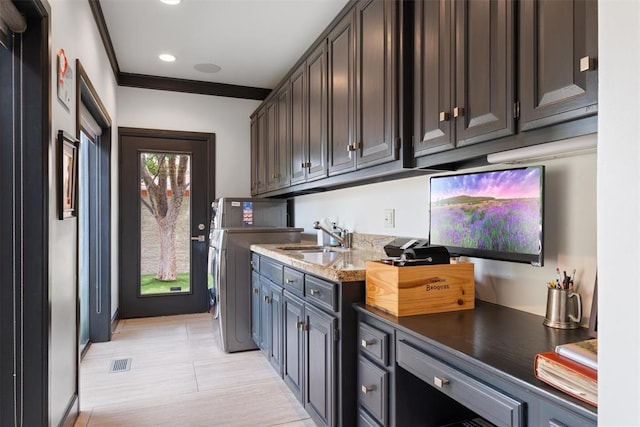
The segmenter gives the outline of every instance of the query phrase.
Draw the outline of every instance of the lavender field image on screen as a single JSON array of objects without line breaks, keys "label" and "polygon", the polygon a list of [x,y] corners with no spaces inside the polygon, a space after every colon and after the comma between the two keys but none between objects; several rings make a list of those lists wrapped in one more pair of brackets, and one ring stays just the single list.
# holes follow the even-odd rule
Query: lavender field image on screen
[{"label": "lavender field image on screen", "polygon": [[431,243],[440,245],[494,251],[530,254],[539,254],[541,246],[541,214],[540,169],[516,169],[512,170],[432,178],[431,183]]}]

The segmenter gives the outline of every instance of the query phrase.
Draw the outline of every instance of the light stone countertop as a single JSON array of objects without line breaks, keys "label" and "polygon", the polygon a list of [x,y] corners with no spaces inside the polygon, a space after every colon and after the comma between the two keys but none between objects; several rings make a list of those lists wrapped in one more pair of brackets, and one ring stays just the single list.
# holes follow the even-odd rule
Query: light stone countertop
[{"label": "light stone countertop", "polygon": [[353,249],[345,249],[338,247],[332,247],[330,251],[324,252],[313,242],[300,242],[302,243],[260,244],[253,244],[249,247],[252,251],[276,260],[284,264],[295,268],[335,282],[365,281],[365,263],[369,260],[378,260],[386,256],[381,245],[379,249],[372,247],[357,247]]}]

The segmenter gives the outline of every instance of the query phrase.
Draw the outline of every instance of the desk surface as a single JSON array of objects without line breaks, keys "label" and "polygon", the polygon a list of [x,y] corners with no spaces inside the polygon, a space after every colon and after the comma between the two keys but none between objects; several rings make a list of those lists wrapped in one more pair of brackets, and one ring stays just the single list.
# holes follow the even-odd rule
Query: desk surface
[{"label": "desk surface", "polygon": [[434,346],[446,351],[454,356],[473,360],[531,386],[552,394],[572,406],[576,405],[593,413],[597,413],[597,409],[554,389],[534,377],[534,358],[537,353],[553,351],[556,345],[583,340],[589,338],[587,329],[563,330],[549,328],[543,325],[543,317],[491,303],[476,301],[476,309],[425,315],[396,317],[370,306],[358,304],[356,309],[378,318],[384,322],[392,324],[395,328],[415,336]]}]

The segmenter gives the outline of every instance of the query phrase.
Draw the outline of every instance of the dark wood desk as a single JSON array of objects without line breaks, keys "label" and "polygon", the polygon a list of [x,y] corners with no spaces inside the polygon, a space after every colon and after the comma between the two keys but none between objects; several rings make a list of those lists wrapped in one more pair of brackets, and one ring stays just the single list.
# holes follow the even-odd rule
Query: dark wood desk
[{"label": "dark wood desk", "polygon": [[[533,365],[536,353],[553,350],[556,345],[588,338],[587,329],[561,330],[544,327],[542,317],[491,303],[476,301],[476,309],[419,316],[396,317],[362,303],[355,306],[359,314],[360,335],[367,341],[370,334],[385,341],[387,361],[377,360],[370,344],[365,343],[359,338],[362,376],[370,375],[367,369],[386,379],[373,388],[387,396],[375,396],[375,400],[371,399],[372,393],[361,393],[359,409],[361,423],[396,426],[413,425],[440,425],[478,414],[498,425],[559,426],[597,425],[597,409],[550,387],[535,378]],[[439,388],[433,381],[440,382],[440,376],[456,378],[463,388]]]}]

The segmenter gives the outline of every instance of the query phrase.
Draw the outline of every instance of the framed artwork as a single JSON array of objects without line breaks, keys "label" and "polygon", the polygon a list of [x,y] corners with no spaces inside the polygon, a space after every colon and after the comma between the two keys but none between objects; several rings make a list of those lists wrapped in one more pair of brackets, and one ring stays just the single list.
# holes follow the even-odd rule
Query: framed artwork
[{"label": "framed artwork", "polygon": [[589,327],[589,336],[593,338],[597,338],[598,315],[597,311],[597,289],[598,285],[597,280],[597,274],[594,289],[591,310],[590,314]]},{"label": "framed artwork", "polygon": [[58,170],[59,204],[59,219],[63,220],[77,216],[77,168],[78,160],[77,151],[78,145],[77,140],[60,129],[57,136],[59,153]]}]

